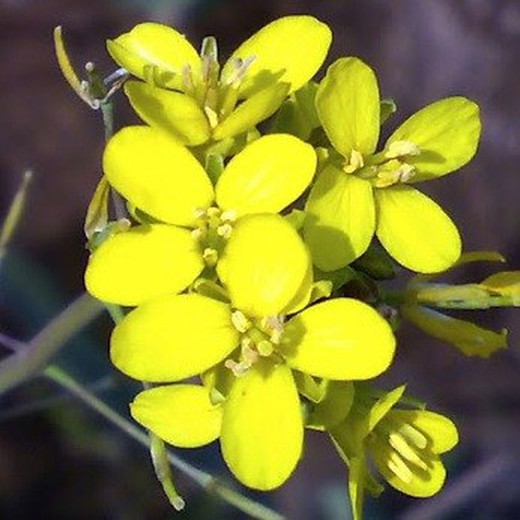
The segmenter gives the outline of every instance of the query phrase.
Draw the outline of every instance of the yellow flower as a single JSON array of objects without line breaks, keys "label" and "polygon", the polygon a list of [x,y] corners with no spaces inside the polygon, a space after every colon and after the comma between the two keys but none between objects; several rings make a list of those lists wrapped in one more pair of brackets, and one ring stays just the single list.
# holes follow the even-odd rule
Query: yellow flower
[{"label": "yellow flower", "polygon": [[155,219],[157,223],[138,226],[109,238],[91,255],[85,276],[87,291],[101,300],[117,304],[134,306],[159,295],[178,293],[188,287],[201,272],[206,264],[214,266],[236,221],[249,214],[280,211],[300,196],[310,183],[316,167],[316,154],[311,146],[290,135],[274,134],[262,137],[247,146],[229,161],[214,187],[204,169],[187,148],[165,133],[151,127],[133,126],[122,129],[107,143],[103,160],[104,171],[111,185],[133,205]]},{"label": "yellow flower", "polygon": [[458,442],[457,428],[450,419],[432,411],[394,408],[403,395],[405,387],[401,386],[385,394],[374,402],[366,399],[366,394],[361,390],[362,397],[356,396],[351,412],[343,422],[329,431],[338,451],[349,467],[349,491],[355,520],[361,520],[365,489],[377,496],[383,489],[370,472],[367,459],[371,458],[378,470],[390,485],[403,493],[416,497],[429,497],[438,492],[444,484],[446,471],[439,456],[452,449]]},{"label": "yellow flower", "polygon": [[108,50],[117,63],[145,82],[131,81],[126,84],[125,91],[133,107],[142,119],[149,124],[166,130],[177,139],[189,146],[201,145],[210,139],[219,140],[234,136],[248,130],[274,113],[289,93],[298,89],[311,79],[323,62],[331,42],[331,32],[327,26],[310,16],[288,16],[274,21],[263,28],[239,46],[220,70],[216,41],[212,38],[205,38],[200,55],[184,37],[173,28],[156,23],[141,23],[130,31],[107,43]]},{"label": "yellow flower", "polygon": [[332,65],[318,88],[316,106],[321,123],[335,151],[314,184],[306,205],[307,217],[303,234],[311,250],[315,264],[322,270],[331,271],[347,265],[365,252],[375,234],[390,255],[405,267],[418,272],[439,272],[453,264],[460,256],[461,242],[458,230],[450,219],[436,203],[410,185],[443,176],[460,168],[472,158],[476,150],[480,133],[479,109],[476,104],[462,97],[447,98],[427,106],[409,118],[390,136],[381,152],[375,153],[379,138],[381,105],[377,80],[371,68],[357,58],[341,58]]},{"label": "yellow flower", "polygon": [[375,377],[389,367],[395,348],[395,340],[389,325],[374,309],[359,301],[347,298],[327,300],[297,312],[308,304],[312,281],[310,260],[307,249],[297,232],[283,217],[274,214],[246,215],[237,223],[216,270],[229,294],[230,304],[196,294],[163,296],[146,302],[128,314],[114,330],[111,341],[111,359],[121,371],[134,378],[151,382],[175,382],[202,373],[224,361],[229,379],[224,402],[208,410],[208,397],[202,398],[201,411],[191,415],[181,410],[172,415],[168,412],[170,400],[161,396],[179,390],[146,391],[138,397],[139,406],[146,406],[146,415],[133,408],[134,417],[145,426],[174,444],[179,444],[177,433],[181,427],[174,418],[186,415],[187,432],[196,430],[199,423],[205,442],[215,438],[215,430],[207,426],[208,413],[213,419],[222,412],[220,439],[224,459],[239,480],[250,487],[265,490],[279,486],[289,477],[301,455],[303,436],[303,421],[299,396],[292,370],[331,380],[357,380]]}]

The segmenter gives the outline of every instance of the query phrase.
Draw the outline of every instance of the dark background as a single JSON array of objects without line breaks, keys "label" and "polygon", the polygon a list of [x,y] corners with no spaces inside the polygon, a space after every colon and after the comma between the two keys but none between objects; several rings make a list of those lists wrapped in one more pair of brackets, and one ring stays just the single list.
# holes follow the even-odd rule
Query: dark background
[{"label": "dark background", "polygon": [[[104,49],[104,41],[147,19],[166,22],[185,32],[196,46],[206,34],[216,35],[224,58],[244,39],[271,19],[293,13],[311,13],[332,26],[334,39],[328,63],[340,55],[357,55],[368,61],[378,72],[383,96],[396,99],[400,109],[391,126],[430,101],[455,94],[469,96],[481,105],[485,133],[476,159],[460,173],[422,186],[454,217],[465,239],[465,250],[496,249],[508,258],[511,268],[520,268],[520,133],[520,2],[516,0],[265,0],[257,3],[240,0],[173,1],[149,0],[0,0],[0,216],[4,214],[25,168],[36,172],[25,215],[0,278],[0,330],[27,340],[82,289],[82,273],[87,257],[81,228],[85,210],[100,173],[100,156],[103,144],[101,119],[74,96],[57,70],[52,44],[52,27],[62,24],[70,52],[79,68],[92,59],[107,73],[113,69]],[[43,381],[33,381],[0,399],[0,519],[33,519],[152,520],[175,517],[153,476],[146,451]],[[494,328],[510,328],[510,348],[487,361],[464,358],[453,349],[407,327],[403,328],[397,362],[386,379],[391,383],[408,382],[409,391],[427,400],[432,408],[453,416],[460,427],[462,441],[447,459],[451,475],[444,492],[427,502],[410,499],[389,490],[367,509],[367,518],[436,519],[520,519],[520,353],[520,326],[514,310],[496,310],[477,318]],[[322,436],[308,435],[305,459],[284,489],[261,498],[293,519],[348,518],[344,468]],[[66,349],[59,360],[121,409],[136,389],[112,372],[105,358],[109,320],[101,320]],[[180,518],[242,518],[239,514],[204,494],[181,476],[177,481],[189,505]],[[213,449],[185,455],[198,465],[229,478]],[[116,110],[116,127],[135,121],[121,95]],[[490,271],[473,268],[467,272],[477,279]]]}]

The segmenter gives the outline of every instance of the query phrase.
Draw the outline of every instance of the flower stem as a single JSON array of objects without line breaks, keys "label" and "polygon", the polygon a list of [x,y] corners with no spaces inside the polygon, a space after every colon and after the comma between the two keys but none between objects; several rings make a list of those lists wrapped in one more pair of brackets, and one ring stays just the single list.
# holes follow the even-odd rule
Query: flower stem
[{"label": "flower stem", "polygon": [[[171,452],[166,451],[167,458],[176,468],[199,484],[203,489],[220,497],[241,511],[253,518],[261,520],[283,520],[283,516],[261,504],[254,501],[225,486],[215,477],[191,465]],[[49,365],[44,372],[45,376],[67,390],[90,408],[98,413],[129,436],[147,448],[149,447],[149,438],[147,434],[133,423],[112,409],[94,394],[88,390],[66,372],[54,365]]]},{"label": "flower stem", "polygon": [[[108,100],[102,102],[100,106],[103,121],[105,141],[106,142],[114,135],[114,120],[113,116],[114,106],[110,97]],[[118,193],[112,188],[110,188],[113,207],[116,219],[119,220],[126,217],[125,207],[123,201]]]},{"label": "flower stem", "polygon": [[37,374],[46,366],[49,361],[77,332],[103,312],[103,304],[89,295],[84,293],[69,305],[45,327],[30,341],[22,348],[0,363],[0,394],[4,393]]}]

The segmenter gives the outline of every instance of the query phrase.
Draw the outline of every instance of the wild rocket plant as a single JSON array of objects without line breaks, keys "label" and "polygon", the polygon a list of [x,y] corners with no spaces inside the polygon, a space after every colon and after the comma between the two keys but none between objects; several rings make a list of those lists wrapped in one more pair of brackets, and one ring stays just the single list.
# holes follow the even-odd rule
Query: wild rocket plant
[{"label": "wild rocket plant", "polygon": [[[117,369],[146,385],[130,405],[131,416],[157,438],[174,446],[193,449],[218,440],[225,463],[240,482],[257,490],[272,490],[284,484],[303,456],[305,429],[315,429],[329,437],[348,469],[348,486],[354,518],[361,519],[365,493],[376,496],[383,490],[382,480],[411,497],[428,497],[441,490],[447,473],[440,457],[458,443],[457,427],[449,418],[404,395],[405,385],[389,391],[378,388],[375,378],[391,367],[397,344],[396,333],[399,315],[434,336],[460,348],[464,354],[486,357],[507,343],[504,335],[443,314],[434,308],[486,308],[520,303],[520,274],[515,271],[497,273],[480,283],[455,286],[433,282],[444,271],[471,261],[502,261],[500,255],[485,253],[462,254],[462,241],[456,226],[442,208],[415,186],[459,170],[471,160],[478,147],[481,128],[478,104],[460,96],[433,102],[399,124],[385,142],[380,142],[381,127],[397,109],[393,101],[382,99],[374,70],[357,57],[341,57],[314,81],[333,39],[327,25],[310,16],[289,16],[269,23],[241,45],[222,63],[215,38],[204,38],[200,53],[176,29],[155,23],[143,23],[107,43],[108,52],[120,68],[105,81],[80,81],[73,72],[58,29],[56,36],[58,58],[69,83],[92,108],[104,107],[121,87],[142,123],[119,129],[106,143],[102,159],[104,175],[89,207],[86,227],[90,257],[84,278],[88,291],[120,316],[110,339],[110,358]],[[389,293],[384,282],[397,277],[405,268],[418,274],[400,292]],[[109,191],[127,212],[110,220]]]}]

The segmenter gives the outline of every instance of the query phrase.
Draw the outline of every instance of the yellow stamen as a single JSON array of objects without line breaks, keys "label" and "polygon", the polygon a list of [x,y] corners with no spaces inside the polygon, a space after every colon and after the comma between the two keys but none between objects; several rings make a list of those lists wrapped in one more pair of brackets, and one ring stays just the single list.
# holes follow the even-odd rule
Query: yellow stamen
[{"label": "yellow stamen", "polygon": [[403,140],[401,141],[395,141],[390,144],[387,150],[384,155],[386,159],[393,159],[402,157],[407,156],[418,156],[421,152],[418,146],[414,143],[410,141]]},{"label": "yellow stamen", "polygon": [[423,470],[427,470],[427,465],[414,450],[408,443],[404,437],[398,433],[391,433],[389,436],[389,442],[392,447],[405,459],[414,464]]},{"label": "yellow stamen", "polygon": [[348,161],[342,169],[347,173],[352,173],[364,166],[364,160],[362,154],[358,151],[354,149],[351,153]]},{"label": "yellow stamen", "polygon": [[227,223],[217,227],[217,234],[222,237],[226,239],[229,239],[233,230],[233,227],[229,224]]},{"label": "yellow stamen", "polygon": [[218,261],[218,251],[215,249],[211,248],[207,248],[203,251],[203,255],[202,255],[204,260],[208,266],[212,267],[216,265]]},{"label": "yellow stamen", "polygon": [[414,444],[417,448],[422,449],[426,448],[428,444],[428,440],[426,436],[416,428],[409,424],[405,423],[400,427],[399,432],[406,438],[408,442]]},{"label": "yellow stamen", "polygon": [[231,316],[231,320],[236,330],[242,333],[246,333],[250,328],[252,324],[247,318],[241,311],[238,310],[233,312]]},{"label": "yellow stamen", "polygon": [[412,472],[405,462],[397,452],[391,451],[386,461],[387,467],[401,480],[406,483],[410,483],[413,476]]}]

